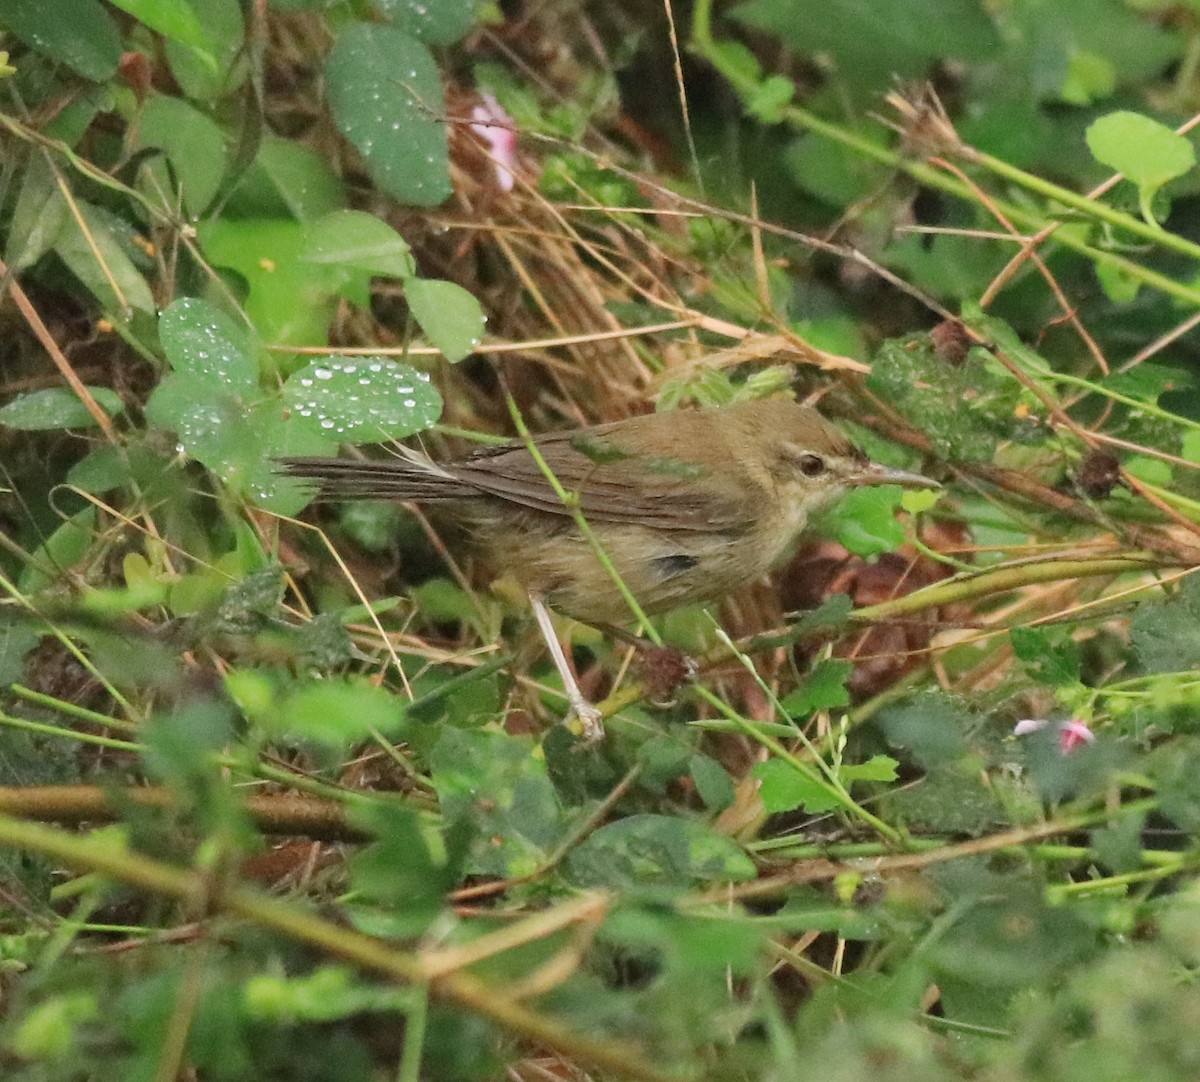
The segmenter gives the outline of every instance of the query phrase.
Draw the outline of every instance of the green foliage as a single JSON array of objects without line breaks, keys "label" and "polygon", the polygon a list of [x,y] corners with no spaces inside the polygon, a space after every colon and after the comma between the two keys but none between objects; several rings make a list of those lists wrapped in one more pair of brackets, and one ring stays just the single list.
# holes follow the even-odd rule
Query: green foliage
[{"label": "green foliage", "polygon": [[[1192,1079],[1196,1074],[1197,838],[1200,833],[1200,588],[1191,572],[1200,490],[1200,404],[1190,320],[1200,302],[1193,141],[1172,131],[1192,115],[1194,7],[1107,0],[694,3],[669,35],[661,6],[504,5],[446,0],[113,0],[0,0],[0,225],[6,353],[0,385],[0,970],[0,1072],[20,1082],[158,1078],[330,1080],[531,1077],[542,1071],[642,1079]],[[509,395],[534,431],[659,406],[723,405],[778,392],[817,402],[875,459],[939,479],[938,492],[862,487],[828,510],[791,565],[711,618],[697,608],[655,625],[701,663],[662,706],[621,638],[563,625],[582,686],[611,715],[595,748],[557,722],[559,682],[455,522],[387,503],[305,509],[314,492],[276,473],[276,458],[417,437],[433,456],[462,451],[465,430],[504,439]],[[947,112],[914,97],[879,123],[896,76],[937,84]],[[483,135],[473,110],[489,94],[511,115],[515,147]],[[677,118],[673,56],[686,48],[687,129]],[[1129,183],[1087,197],[1112,169]],[[501,187],[490,153],[517,182]]]},{"label": "green foliage", "polygon": [[444,123],[445,105],[440,76],[433,58],[424,45],[398,28],[358,23],[342,32],[328,59],[326,69],[331,107],[343,134],[359,149],[380,188],[404,203],[425,206],[438,205],[450,194],[446,132]]}]

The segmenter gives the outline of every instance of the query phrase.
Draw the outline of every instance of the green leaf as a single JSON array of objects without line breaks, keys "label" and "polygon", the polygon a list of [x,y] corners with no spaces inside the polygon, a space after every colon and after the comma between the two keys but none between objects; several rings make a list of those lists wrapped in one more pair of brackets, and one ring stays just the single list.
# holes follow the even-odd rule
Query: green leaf
[{"label": "green leaf", "polygon": [[354,210],[339,210],[310,223],[305,234],[305,245],[301,258],[307,262],[341,268],[352,268],[373,275],[408,278],[416,272],[415,262],[408,244],[391,226],[374,215]]},{"label": "green leaf", "polygon": [[341,33],[327,61],[326,72],[330,103],[341,132],[360,150],[374,179],[387,192],[403,203],[420,206],[435,206],[451,195],[445,115],[446,110],[441,77],[430,53],[418,40],[391,26],[354,24]]},{"label": "green leaf", "polygon": [[741,848],[728,838],[700,824],[672,816],[639,814],[603,826],[572,851],[568,859],[568,867],[577,881],[585,887],[636,888],[645,890],[650,885],[684,887],[696,882],[748,880],[755,876],[754,864]]},{"label": "green leaf", "polygon": [[708,809],[713,812],[719,812],[733,805],[736,798],[736,792],[728,773],[717,761],[703,754],[694,753],[689,760],[689,769],[698,794]]},{"label": "green leaf", "polygon": [[853,664],[845,659],[828,658],[819,661],[812,671],[804,680],[799,687],[786,696],[781,704],[789,717],[804,718],[819,710],[826,710],[849,705],[850,699],[846,684],[853,672]]},{"label": "green leaf", "polygon": [[254,161],[238,183],[225,207],[225,215],[230,218],[279,219],[290,216],[301,222],[310,222],[344,206],[345,196],[340,180],[322,155],[309,146],[267,133],[264,137]]},{"label": "green leaf", "polygon": [[769,759],[754,766],[752,773],[760,782],[759,794],[765,810],[769,813],[787,812],[802,807],[810,814],[820,814],[840,806],[841,802],[836,794],[830,791],[828,785],[822,784],[814,767],[810,773],[799,770],[790,763],[777,759]]},{"label": "green leaf", "polygon": [[226,674],[225,683],[230,695],[251,721],[274,739],[314,745],[343,753],[377,733],[392,737],[399,737],[406,728],[404,701],[361,678],[331,679],[305,682],[292,688],[279,690],[263,674],[248,670],[235,669]]},{"label": "green leaf", "polygon": [[378,358],[347,358],[333,357],[309,365],[292,375],[285,384],[283,394],[286,405],[294,414],[293,423],[317,434],[343,442],[380,442],[387,439],[398,439],[430,428],[441,417],[442,401],[428,374],[402,363]]},{"label": "green leaf", "polygon": [[250,975],[243,986],[243,1002],[248,1019],[278,1027],[296,1026],[297,1021],[327,1023],[370,1012],[395,1012],[414,1009],[413,990],[371,984],[359,979],[355,971],[344,965],[321,965],[310,973],[293,976],[275,973],[261,973]]},{"label": "green leaf", "polygon": [[904,493],[898,485],[884,485],[855,489],[841,499],[826,517],[827,526],[835,538],[853,554],[866,558],[895,550],[905,540],[905,528],[895,514]]},{"label": "green leaf", "polygon": [[[210,48],[210,44],[198,17],[189,4],[180,0],[108,0],[116,7],[132,15],[146,26],[168,38],[176,40],[195,49],[207,52]],[[216,67],[209,52],[210,62]]]},{"label": "green leaf", "polygon": [[306,248],[306,225],[290,219],[218,219],[202,222],[197,231],[203,248],[212,264],[234,270],[244,279],[248,290],[244,303],[245,313],[261,339],[269,344],[305,346],[325,345],[341,277],[326,266],[307,263],[301,258]]},{"label": "green leaf", "polygon": [[1080,658],[1079,647],[1068,634],[1044,628],[1014,628],[1008,633],[1015,654],[1024,664],[1026,670],[1035,681],[1054,686],[1065,686],[1077,684],[1080,678]]},{"label": "green leaf", "polygon": [[1144,670],[1151,673],[1190,670],[1200,668],[1200,579],[1193,575],[1186,578],[1176,594],[1162,601],[1142,603],[1135,612],[1130,631],[1131,641]]},{"label": "green leaf", "polygon": [[876,755],[865,762],[857,764],[842,764],[838,775],[845,786],[857,781],[890,782],[897,780],[898,761],[892,757],[884,755]]},{"label": "green leaf", "polygon": [[472,0],[371,0],[372,6],[395,27],[424,42],[436,45],[448,45],[457,41],[469,31],[476,21],[478,4]]},{"label": "green leaf", "polygon": [[925,76],[932,61],[947,59],[966,61],[991,59],[1000,42],[993,23],[978,4],[951,0],[832,0],[750,0],[731,9],[733,19],[772,34],[807,57],[822,53],[833,59],[841,79],[855,88],[884,87],[896,76]]},{"label": "green leaf", "polygon": [[56,0],[52,4],[41,0],[5,0],[0,6],[0,24],[26,44],[85,77],[98,82],[108,80],[115,74],[122,55],[122,39],[117,25],[98,0]]},{"label": "green leaf", "polygon": [[1153,190],[1191,170],[1195,164],[1195,151],[1190,141],[1159,122],[1140,114],[1122,110],[1100,117],[1086,130],[1087,145],[1095,158],[1103,164],[1121,173],[1140,188]]},{"label": "green leaf", "polygon": [[202,33],[202,44],[192,45],[177,37],[164,40],[164,52],[172,73],[187,97],[208,103],[235,89],[242,80],[230,76],[242,50],[244,39],[244,22],[238,0],[180,0],[190,7]]},{"label": "green leaf", "polygon": [[177,186],[182,192],[184,209],[190,217],[196,218],[206,209],[216,196],[229,165],[229,141],[220,127],[207,115],[181,99],[163,94],[156,94],[145,103],[137,129],[137,146],[162,148],[172,168],[176,183],[164,183],[164,190],[171,191]]},{"label": "green leaf", "polygon": [[56,184],[48,161],[39,153],[31,157],[24,173],[11,220],[7,239],[5,260],[13,272],[21,272],[34,264],[56,243],[63,233],[71,211]]},{"label": "green leaf", "polygon": [[478,347],[482,339],[486,318],[478,301],[472,294],[456,284],[448,281],[412,278],[405,283],[405,295],[413,315],[431,342],[452,363],[462,360]]},{"label": "green leaf", "polygon": [[154,300],[145,278],[135,265],[121,242],[121,234],[128,231],[127,224],[105,209],[77,200],[76,207],[87,231],[86,235],[73,215],[66,219],[54,245],[54,250],[68,267],[99,301],[103,310],[122,322],[133,308],[150,314],[155,310]]},{"label": "green leaf", "polygon": [[445,906],[445,896],[456,884],[463,853],[460,846],[453,853],[447,853],[445,844],[437,832],[422,824],[420,814],[415,810],[379,802],[355,806],[351,818],[353,824],[369,830],[377,840],[350,859],[350,887],[362,899],[377,902],[403,914],[412,934],[418,934]]},{"label": "green leaf", "polygon": [[17,586],[23,594],[31,594],[62,581],[65,572],[73,568],[91,550],[97,523],[97,512],[94,506],[89,505],[62,523],[33,554],[21,575]]},{"label": "green leaf", "polygon": [[938,691],[926,691],[906,701],[881,710],[877,720],[892,745],[907,750],[921,767],[933,768],[959,760],[967,751],[966,732],[972,724],[972,717],[947,695]]},{"label": "green leaf", "polygon": [[476,874],[509,876],[528,875],[540,867],[562,838],[568,822],[547,772],[545,757],[536,752],[530,740],[496,732],[445,727],[429,757],[432,780],[444,818],[459,829],[470,829],[474,837],[469,870]]},{"label": "green leaf", "polygon": [[[68,388],[49,388],[19,396],[0,409],[0,425],[27,431],[94,427],[97,423],[82,401]],[[109,388],[88,386],[88,390],[108,416],[114,416],[124,411],[124,403],[118,394]]]},{"label": "green leaf", "polygon": [[[1037,413],[1022,396],[1020,384],[979,351],[972,351],[962,365],[952,366],[939,357],[925,334],[885,341],[877,351],[867,382],[869,388],[901,413],[930,438],[937,453],[949,459],[971,462],[991,462],[1001,439],[1034,445],[1046,439],[1048,430],[1041,424]],[[1005,333],[1020,347],[1020,342],[1006,326],[994,320],[985,325],[985,333],[994,332],[993,338]]]},{"label": "green leaf", "polygon": [[[43,632],[40,627],[35,627],[29,618],[10,609],[0,610],[0,686],[7,687],[12,683],[20,680],[25,670],[25,659],[41,640]],[[10,772],[7,777],[12,777]]]},{"label": "green leaf", "polygon": [[169,363],[176,372],[185,373],[206,384],[238,396],[252,395],[258,393],[258,368],[252,355],[251,333],[209,302],[198,298],[182,297],[164,311],[159,321],[160,340]]}]

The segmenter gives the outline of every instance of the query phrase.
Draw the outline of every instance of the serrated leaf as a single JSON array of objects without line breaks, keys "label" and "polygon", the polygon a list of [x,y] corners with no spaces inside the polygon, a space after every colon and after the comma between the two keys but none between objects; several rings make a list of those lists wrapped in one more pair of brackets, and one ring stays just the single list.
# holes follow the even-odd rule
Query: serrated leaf
[{"label": "serrated leaf", "polygon": [[853,671],[853,663],[839,658],[831,658],[820,661],[797,689],[787,695],[782,704],[789,717],[803,718],[819,710],[825,710],[848,705],[851,699],[845,686]]},{"label": "serrated leaf", "polygon": [[253,356],[250,332],[212,304],[200,298],[183,297],[171,304],[162,314],[159,321],[160,340],[169,363],[176,373],[184,373],[214,389],[219,389],[237,396],[254,395],[258,390],[258,368]]},{"label": "serrated leaf", "polygon": [[754,862],[730,839],[700,824],[673,816],[642,814],[630,816],[602,827],[571,852],[567,863],[572,874],[583,886],[644,889],[651,885],[685,886],[694,882],[739,881],[754,878]]},{"label": "serrated leaf", "polygon": [[1130,629],[1131,641],[1143,668],[1149,673],[1193,670],[1200,667],[1200,579],[1193,575],[1187,578],[1174,596],[1161,601],[1144,603],[1136,610]]},{"label": "serrated leaf", "polygon": [[754,766],[752,773],[760,781],[759,794],[765,810],[772,814],[794,810],[803,807],[809,814],[820,814],[840,806],[841,802],[828,786],[821,783],[814,768],[811,773],[799,770],[790,763],[777,759],[769,759]]},{"label": "serrated leaf", "polygon": [[1054,686],[1064,686],[1078,683],[1080,676],[1080,658],[1079,647],[1069,636],[1043,628],[1014,628],[1008,633],[1015,654],[1025,665],[1026,670],[1036,681]]},{"label": "serrated leaf", "polygon": [[401,202],[419,206],[435,206],[451,195],[443,86],[437,66],[426,47],[410,35],[389,26],[356,23],[340,34],[325,67],[331,105],[340,130],[359,150],[377,184]]},{"label": "serrated leaf", "polygon": [[[68,388],[48,388],[19,396],[0,409],[0,424],[16,429],[30,431],[56,429],[94,427],[97,423],[82,401]],[[114,416],[124,411],[124,402],[114,390],[102,387],[87,387],[88,391],[108,416]]]},{"label": "serrated leaf", "polygon": [[310,365],[293,374],[285,384],[283,394],[286,405],[294,415],[293,423],[325,437],[344,442],[375,442],[407,436],[430,428],[440,418],[442,402],[428,375],[402,363],[376,358],[351,358],[334,357]]},{"label": "serrated leaf", "polygon": [[40,0],[6,0],[0,7],[0,24],[25,43],[88,79],[99,82],[109,79],[115,74],[122,55],[122,39],[116,23],[97,0],[55,0],[54,4]]},{"label": "serrated leaf", "polygon": [[452,363],[462,360],[478,347],[482,339],[486,319],[479,301],[470,293],[456,284],[448,281],[411,278],[405,283],[405,295],[413,315],[431,342]]},{"label": "serrated leaf", "polygon": [[967,751],[965,734],[972,720],[969,714],[947,695],[937,691],[927,691],[904,702],[885,707],[879,714],[876,723],[882,727],[890,744],[908,751],[918,764],[925,768],[934,768],[960,759]]},{"label": "serrated leaf", "polygon": [[858,781],[891,782],[897,779],[898,762],[894,758],[884,755],[877,755],[862,763],[854,764],[843,764],[839,772],[839,776],[843,783],[847,785]]}]

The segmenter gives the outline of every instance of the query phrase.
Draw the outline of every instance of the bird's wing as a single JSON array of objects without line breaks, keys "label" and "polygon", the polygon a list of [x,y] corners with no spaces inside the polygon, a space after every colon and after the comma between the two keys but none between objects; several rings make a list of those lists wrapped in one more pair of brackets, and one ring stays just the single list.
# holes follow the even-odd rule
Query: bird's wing
[{"label": "bird's wing", "polygon": [[[563,433],[540,437],[535,443],[547,467],[567,493],[578,494],[583,515],[590,521],[632,523],[673,530],[738,531],[744,524],[744,516],[734,500],[714,490],[705,467],[671,456],[626,452],[600,428],[578,433]],[[564,515],[571,514],[526,445],[515,443],[486,449],[448,467],[456,479],[485,494],[548,513]]]}]

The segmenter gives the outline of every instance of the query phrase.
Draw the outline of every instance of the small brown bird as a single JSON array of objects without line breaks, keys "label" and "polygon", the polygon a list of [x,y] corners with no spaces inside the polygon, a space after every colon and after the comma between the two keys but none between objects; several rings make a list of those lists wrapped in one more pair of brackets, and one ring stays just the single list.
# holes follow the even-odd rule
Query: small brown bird
[{"label": "small brown bird", "polygon": [[874,464],[816,411],[780,397],[709,409],[668,411],[534,438],[537,457],[523,441],[485,448],[457,461],[437,463],[408,448],[394,459],[363,462],[323,458],[282,459],[286,474],[322,483],[323,499],[382,499],[451,505],[498,568],[513,574],[528,592],[532,607],[587,740],[601,737],[600,715],[578,689],[550,621],[547,606],[589,624],[623,624],[634,618],[624,595],[573,518],[574,503],[621,580],[647,615],[721,596],[767,572],[783,556],[814,513],[828,506],[849,487],[878,484],[938,487],[926,477]]}]

